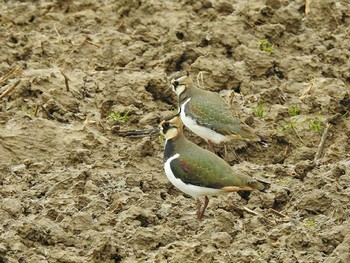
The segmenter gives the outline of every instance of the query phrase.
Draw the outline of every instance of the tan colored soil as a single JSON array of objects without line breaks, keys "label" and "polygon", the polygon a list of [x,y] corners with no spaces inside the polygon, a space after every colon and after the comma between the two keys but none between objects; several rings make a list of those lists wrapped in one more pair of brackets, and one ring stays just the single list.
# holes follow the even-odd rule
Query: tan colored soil
[{"label": "tan colored soil", "polygon": [[[345,0],[306,1],[302,0],[212,1],[208,0],[158,1],[139,0],[37,1],[8,1],[0,3],[0,77],[18,67],[22,71],[0,84],[0,95],[18,79],[20,84],[0,100],[0,262],[12,263],[17,262],[217,262],[350,262],[350,15],[350,3]],[[122,137],[115,134],[119,130],[155,128],[159,121],[176,109],[176,98],[169,86],[169,79],[179,70],[188,70],[202,88],[231,94],[232,106],[246,122],[255,128],[266,144],[235,142],[229,143],[227,160],[239,171],[262,178],[273,183],[267,193],[253,192],[247,201],[234,193],[211,198],[204,221],[195,221],[195,201],[174,188],[167,180],[162,167],[163,142],[156,135],[139,138]],[[313,162],[326,124],[330,125],[321,158]],[[107,117],[114,112],[128,115],[126,122],[115,122]],[[264,38],[274,45],[271,52],[258,45]],[[188,138],[205,147],[202,140],[187,132]],[[254,114],[259,104],[263,105],[263,117]],[[223,157],[224,150],[222,144],[214,149]],[[310,2],[310,12],[305,15],[305,2]],[[295,106],[300,113],[293,117],[291,112]],[[243,206],[257,214],[247,213]],[[66,89],[64,74],[69,79]]]}]

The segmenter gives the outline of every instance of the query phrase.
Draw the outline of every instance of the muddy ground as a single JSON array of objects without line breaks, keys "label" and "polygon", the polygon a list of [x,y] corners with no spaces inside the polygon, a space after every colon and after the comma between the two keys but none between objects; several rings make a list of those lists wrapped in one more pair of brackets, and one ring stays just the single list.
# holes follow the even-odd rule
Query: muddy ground
[{"label": "muddy ground", "polygon": [[[307,7],[304,0],[211,1],[207,0],[159,1],[135,0],[43,1],[2,1],[0,8],[0,76],[19,68],[1,84],[0,94],[20,79],[20,84],[0,100],[0,262],[292,262],[350,262],[350,47],[350,3],[346,0],[310,0]],[[169,86],[170,77],[180,70],[188,70],[201,88],[221,92],[233,108],[266,141],[265,145],[255,143],[235,142],[229,143],[227,159],[238,171],[259,177],[272,183],[267,193],[253,192],[246,201],[234,193],[211,198],[204,221],[195,221],[195,201],[175,189],[167,180],[162,168],[163,140],[156,135],[136,138],[118,136],[118,130],[155,128],[161,118],[175,111],[177,100]],[[327,136],[321,156],[314,161],[320,149],[319,144],[327,127]],[[187,131],[188,138],[205,147],[203,141]],[[223,155],[223,145],[215,147],[216,154]]]}]

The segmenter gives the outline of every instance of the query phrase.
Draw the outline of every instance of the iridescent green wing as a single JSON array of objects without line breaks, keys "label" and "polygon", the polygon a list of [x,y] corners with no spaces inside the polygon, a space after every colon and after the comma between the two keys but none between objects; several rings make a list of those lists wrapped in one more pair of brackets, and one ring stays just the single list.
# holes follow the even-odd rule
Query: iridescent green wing
[{"label": "iridescent green wing", "polygon": [[200,125],[207,127],[217,132],[225,135],[234,134],[243,134],[245,132],[242,128],[242,124],[240,120],[234,116],[228,105],[222,100],[218,94],[210,93],[201,96],[194,96],[186,106],[185,110],[187,115],[193,119]]},{"label": "iridescent green wing", "polygon": [[198,152],[185,151],[180,154],[179,158],[173,160],[170,165],[175,177],[181,179],[184,183],[189,184],[205,187],[220,189],[226,186],[243,186],[247,184],[247,177],[238,175],[235,175],[231,167],[221,159],[214,154],[206,151],[205,154]]}]

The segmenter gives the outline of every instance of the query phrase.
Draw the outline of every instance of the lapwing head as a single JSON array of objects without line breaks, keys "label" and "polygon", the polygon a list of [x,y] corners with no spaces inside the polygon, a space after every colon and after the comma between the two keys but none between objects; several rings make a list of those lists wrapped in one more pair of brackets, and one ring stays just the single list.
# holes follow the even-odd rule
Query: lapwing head
[{"label": "lapwing head", "polygon": [[188,71],[186,74],[182,74],[173,78],[171,81],[171,85],[174,92],[179,96],[183,93],[186,89],[187,88],[193,84],[191,77],[190,78]]},{"label": "lapwing head", "polygon": [[172,139],[177,137],[182,131],[183,129],[183,125],[181,120],[179,114],[177,114],[165,118],[159,125],[159,129],[161,134],[163,134],[166,140]]}]

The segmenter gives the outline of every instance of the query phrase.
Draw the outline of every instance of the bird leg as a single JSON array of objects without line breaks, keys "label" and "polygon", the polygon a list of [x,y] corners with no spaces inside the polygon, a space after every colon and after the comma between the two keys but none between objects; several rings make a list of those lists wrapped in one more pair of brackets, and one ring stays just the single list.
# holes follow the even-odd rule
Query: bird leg
[{"label": "bird leg", "polygon": [[205,197],[204,204],[203,208],[200,212],[199,214],[197,210],[197,218],[198,220],[202,220],[203,217],[206,209],[208,205],[209,201],[209,199],[206,195]]},{"label": "bird leg", "polygon": [[227,146],[225,142],[224,145],[224,160],[227,161],[228,161],[228,159]]},{"label": "bird leg", "polygon": [[197,200],[197,214],[196,212],[197,216],[197,219],[200,220],[201,208],[201,204],[202,204],[199,198],[195,199]]},{"label": "bird leg", "polygon": [[212,142],[208,140],[207,143],[207,149],[212,152],[214,152],[213,146]]}]

